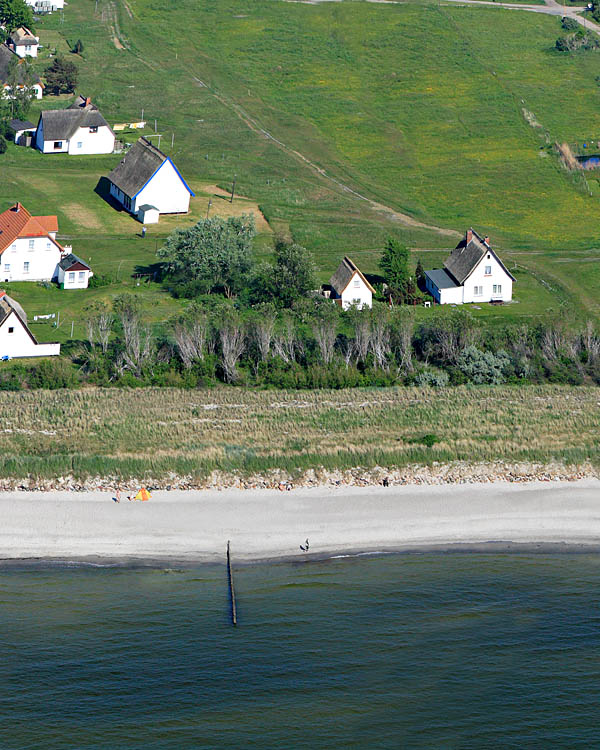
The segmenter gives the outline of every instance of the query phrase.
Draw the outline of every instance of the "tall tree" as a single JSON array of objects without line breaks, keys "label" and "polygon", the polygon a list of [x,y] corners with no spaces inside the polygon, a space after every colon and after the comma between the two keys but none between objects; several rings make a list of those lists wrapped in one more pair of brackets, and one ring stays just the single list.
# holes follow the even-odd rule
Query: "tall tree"
[{"label": "tall tree", "polygon": [[25,3],[24,0],[0,0],[0,26],[5,27],[0,30],[0,41],[4,41],[10,32],[19,27],[24,26],[32,30],[33,22],[33,13],[32,8]]},{"label": "tall tree", "polygon": [[163,261],[166,272],[174,281],[193,280],[199,282],[200,291],[209,292],[222,289],[229,298],[238,293],[246,281],[253,264],[252,244],[256,231],[253,217],[248,214],[241,217],[231,217],[226,220],[217,217],[201,220],[194,226],[188,229],[176,229],[167,239],[164,246],[158,250],[157,255]]},{"label": "tall tree", "polygon": [[408,249],[395,238],[389,238],[387,242],[379,263],[380,267],[384,274],[387,283],[394,293],[402,299],[406,296],[406,294],[410,279],[409,264],[410,254]]},{"label": "tall tree", "polygon": [[57,55],[51,64],[45,69],[46,87],[52,94],[57,95],[63,93],[73,93],[78,83],[78,71],[76,66],[73,62],[65,60],[62,56]]},{"label": "tall tree", "polygon": [[6,84],[10,89],[10,96],[6,101],[6,107],[9,111],[10,117],[23,120],[27,117],[34,94],[32,88],[36,81],[36,77],[32,65],[26,60],[21,60],[16,56],[11,60],[8,67],[6,78]]},{"label": "tall tree", "polygon": [[305,248],[295,243],[290,243],[280,239],[275,244],[275,263],[273,271],[276,294],[283,304],[288,307],[297,299],[303,296],[315,286],[315,267],[311,253]]}]

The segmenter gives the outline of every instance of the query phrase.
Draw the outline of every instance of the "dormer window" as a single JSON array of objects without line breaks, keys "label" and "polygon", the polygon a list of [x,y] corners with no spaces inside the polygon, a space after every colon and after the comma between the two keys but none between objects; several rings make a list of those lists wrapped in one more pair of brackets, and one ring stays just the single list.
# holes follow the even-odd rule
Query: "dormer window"
[{"label": "dormer window", "polygon": [[89,132],[92,133],[97,133],[98,131],[98,126],[90,126],[89,128]]}]

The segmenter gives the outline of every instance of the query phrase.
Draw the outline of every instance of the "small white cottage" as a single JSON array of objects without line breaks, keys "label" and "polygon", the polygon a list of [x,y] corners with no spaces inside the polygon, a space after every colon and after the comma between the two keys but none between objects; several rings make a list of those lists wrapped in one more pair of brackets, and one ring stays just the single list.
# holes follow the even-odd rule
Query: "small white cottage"
[{"label": "small white cottage", "polygon": [[93,273],[88,265],[75,255],[72,252],[62,258],[58,265],[58,283],[61,289],[84,289],[88,287],[89,280]]},{"label": "small white cottage", "polygon": [[0,359],[7,359],[21,357],[55,356],[60,354],[60,343],[38,343],[28,327],[26,314],[21,306],[13,299],[8,296],[4,291],[0,290]]},{"label": "small white cottage", "polygon": [[194,194],[170,158],[144,137],[140,137],[117,166],[109,174],[110,192],[114,199],[130,213],[144,223],[156,223],[158,214],[182,214],[188,212],[190,199]]},{"label": "small white cottage", "polygon": [[115,138],[114,133],[98,109],[91,101],[89,97],[78,96],[75,102],[65,109],[44,111],[40,114],[36,134],[35,145],[37,149],[44,153],[66,153],[73,155],[106,154],[114,152]]},{"label": "small white cottage", "polygon": [[512,298],[512,286],[515,279],[491,247],[488,236],[481,238],[473,229],[468,229],[464,238],[451,253],[444,263],[444,268],[425,271],[426,288],[438,304],[459,304],[475,302],[509,302]]},{"label": "small white cottage", "polygon": [[331,298],[345,310],[354,305],[361,309],[366,307],[371,309],[372,305],[372,298],[375,291],[371,284],[367,280],[363,274],[349,257],[345,256],[338,268],[330,280],[331,292]]},{"label": "small white cottage", "polygon": [[48,14],[64,8],[64,0],[25,0],[26,4],[32,7],[36,14]]},{"label": "small white cottage", "polygon": [[7,45],[15,54],[21,58],[28,57],[38,57],[39,37],[36,37],[27,27],[20,27],[11,32],[7,40]]},{"label": "small white cottage", "polygon": [[5,44],[0,44],[0,91],[4,98],[11,98],[11,88],[8,82],[11,65],[15,60],[18,64],[17,73],[17,88],[22,89],[26,87],[30,90],[33,97],[39,100],[42,98],[44,85],[38,75],[29,71],[26,76],[27,63],[21,58]]}]

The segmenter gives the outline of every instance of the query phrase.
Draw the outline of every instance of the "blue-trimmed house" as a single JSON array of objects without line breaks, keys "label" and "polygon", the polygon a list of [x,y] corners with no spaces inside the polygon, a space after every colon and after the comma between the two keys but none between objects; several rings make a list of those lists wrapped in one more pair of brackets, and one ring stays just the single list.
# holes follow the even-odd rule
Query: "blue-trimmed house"
[{"label": "blue-trimmed house", "polygon": [[117,166],[108,175],[111,196],[129,212],[144,223],[157,223],[159,214],[181,214],[188,213],[190,199],[194,194],[170,158],[164,154],[146,138],[140,137]]}]

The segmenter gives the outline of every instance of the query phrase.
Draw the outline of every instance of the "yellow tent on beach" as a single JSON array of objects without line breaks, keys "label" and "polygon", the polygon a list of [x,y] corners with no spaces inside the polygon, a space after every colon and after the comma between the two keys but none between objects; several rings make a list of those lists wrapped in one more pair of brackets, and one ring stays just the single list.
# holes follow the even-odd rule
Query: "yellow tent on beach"
[{"label": "yellow tent on beach", "polygon": [[150,493],[145,489],[147,488],[142,487],[138,492],[135,497],[134,499],[136,500],[143,501],[148,501],[151,497]]}]

